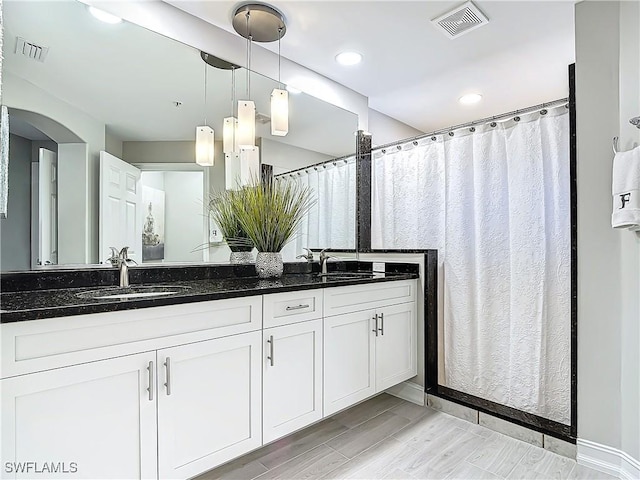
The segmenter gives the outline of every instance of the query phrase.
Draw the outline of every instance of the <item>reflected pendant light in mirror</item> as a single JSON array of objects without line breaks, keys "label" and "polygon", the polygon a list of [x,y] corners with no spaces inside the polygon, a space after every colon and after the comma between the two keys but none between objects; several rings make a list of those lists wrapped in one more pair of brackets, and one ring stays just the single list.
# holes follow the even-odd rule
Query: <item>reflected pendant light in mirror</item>
[{"label": "reflected pendant light in mirror", "polygon": [[288,132],[288,91],[282,88],[281,77],[281,40],[283,32],[283,27],[278,29],[278,78],[279,88],[275,88],[271,94],[271,134],[275,136],[286,136]]},{"label": "reflected pendant light in mirror", "polygon": [[234,116],[235,100],[235,71],[238,66],[231,64],[227,64],[231,66],[231,109],[231,116],[223,118],[223,151],[226,155],[238,151],[237,142],[237,137],[238,119]]},{"label": "reflected pendant light in mirror", "polygon": [[205,60],[204,98],[204,106],[205,112],[204,125],[198,126],[196,128],[195,157],[197,164],[203,166],[214,166],[214,131],[207,124],[206,116],[207,106],[207,71],[208,65]]}]

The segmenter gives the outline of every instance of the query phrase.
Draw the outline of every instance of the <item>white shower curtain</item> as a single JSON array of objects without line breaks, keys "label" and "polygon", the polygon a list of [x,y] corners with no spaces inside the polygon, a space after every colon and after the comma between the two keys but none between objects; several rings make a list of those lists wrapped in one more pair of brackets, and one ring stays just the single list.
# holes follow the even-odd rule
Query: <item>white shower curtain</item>
[{"label": "white shower curtain", "polygon": [[[473,133],[466,129],[420,145],[409,151],[374,159],[374,248],[432,248],[438,243],[442,254],[441,277],[444,288],[443,316],[444,384],[451,388],[542,416],[566,424],[570,424],[570,195],[569,172],[569,119],[563,106],[548,111],[546,115],[535,113],[521,116],[521,120],[481,126]],[[437,176],[426,195],[414,186],[414,175],[422,179]],[[400,215],[401,223],[388,221],[395,213]],[[431,228],[442,221],[437,234]],[[408,166],[416,161],[421,167]]]},{"label": "white shower curtain", "polygon": [[296,256],[304,252],[303,248],[355,249],[356,225],[356,164],[355,156],[339,160],[278,177],[284,179],[288,179],[310,187],[316,203],[304,220],[294,240],[287,245],[282,251],[283,261],[294,261]]}]

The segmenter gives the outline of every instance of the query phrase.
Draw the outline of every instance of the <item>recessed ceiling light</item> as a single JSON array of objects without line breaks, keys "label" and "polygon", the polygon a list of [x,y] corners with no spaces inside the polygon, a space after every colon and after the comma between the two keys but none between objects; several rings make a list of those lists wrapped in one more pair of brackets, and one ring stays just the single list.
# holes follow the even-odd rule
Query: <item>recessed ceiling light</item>
[{"label": "recessed ceiling light", "polygon": [[482,95],[476,93],[472,93],[470,94],[466,94],[459,98],[459,102],[466,105],[478,103],[482,99]]},{"label": "recessed ceiling light", "polygon": [[362,60],[362,55],[359,53],[346,51],[348,52],[343,52],[339,54],[335,57],[337,62],[342,65],[349,66],[359,64]]},{"label": "recessed ceiling light", "polygon": [[96,8],[92,6],[89,6],[89,10],[92,15],[99,20],[106,23],[110,24],[114,24],[121,23],[122,19],[114,15],[108,13],[102,10]]},{"label": "recessed ceiling light", "polygon": [[289,85],[287,85],[286,88],[286,90],[292,94],[297,94],[301,93],[301,90],[298,89]]}]

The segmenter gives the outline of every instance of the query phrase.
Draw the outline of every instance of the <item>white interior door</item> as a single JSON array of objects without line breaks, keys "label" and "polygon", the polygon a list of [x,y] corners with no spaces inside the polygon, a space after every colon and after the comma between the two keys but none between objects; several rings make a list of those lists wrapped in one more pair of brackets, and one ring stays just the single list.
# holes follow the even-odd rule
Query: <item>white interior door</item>
[{"label": "white interior door", "polygon": [[129,246],[129,257],[141,264],[142,244],[142,228],[143,224],[142,211],[141,171],[137,168],[106,152],[100,151],[100,158],[99,247],[99,258],[102,263],[110,254],[109,247],[120,249],[125,246]]},{"label": "white interior door", "polygon": [[[41,147],[38,153],[39,159],[37,178],[37,199],[34,203],[37,207],[37,252],[36,265],[58,264],[57,233],[58,218],[57,207],[57,154]],[[32,237],[34,241],[36,237],[35,231]],[[35,193],[32,198],[36,200]]]}]

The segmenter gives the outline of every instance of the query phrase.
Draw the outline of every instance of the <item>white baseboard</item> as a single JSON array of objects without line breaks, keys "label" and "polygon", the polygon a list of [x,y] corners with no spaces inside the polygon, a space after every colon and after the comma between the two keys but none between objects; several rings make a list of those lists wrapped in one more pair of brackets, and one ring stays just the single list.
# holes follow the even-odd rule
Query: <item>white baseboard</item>
[{"label": "white baseboard", "polygon": [[424,388],[421,386],[412,382],[406,381],[386,390],[386,392],[397,397],[421,406],[425,406],[425,397]]},{"label": "white baseboard", "polygon": [[576,459],[578,463],[610,475],[616,476],[625,480],[635,480],[640,478],[640,462],[629,455],[625,452],[611,447],[586,440],[577,439],[577,454]]}]

